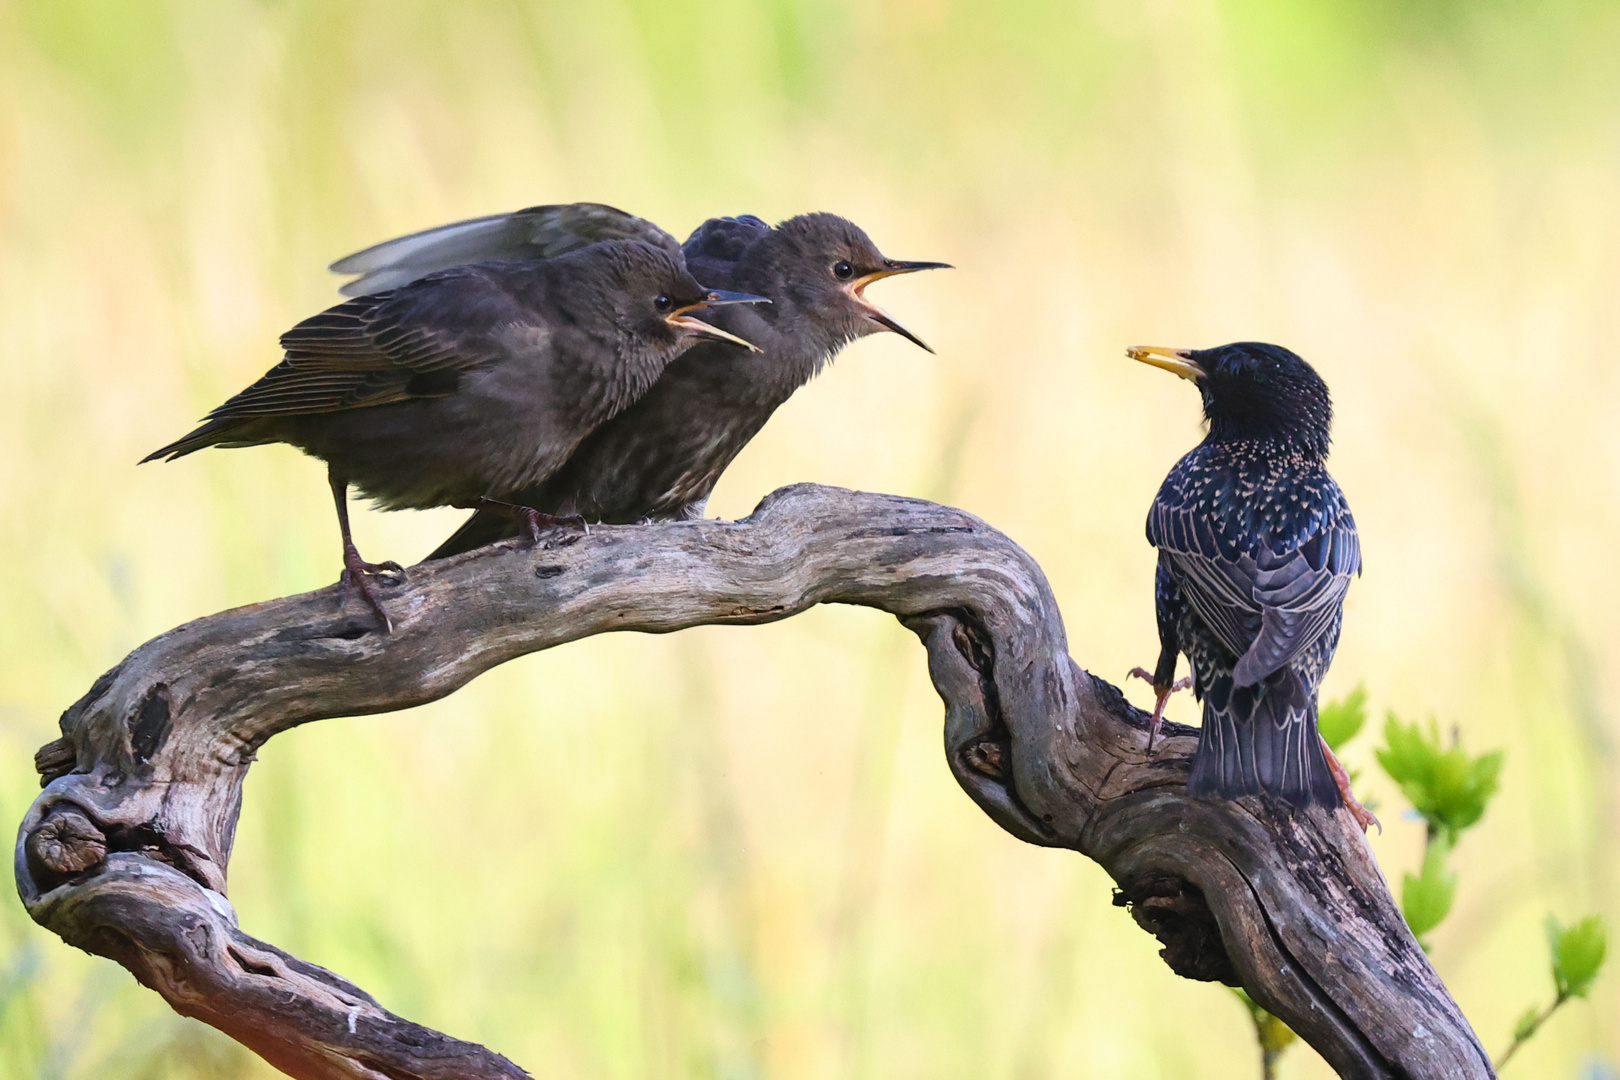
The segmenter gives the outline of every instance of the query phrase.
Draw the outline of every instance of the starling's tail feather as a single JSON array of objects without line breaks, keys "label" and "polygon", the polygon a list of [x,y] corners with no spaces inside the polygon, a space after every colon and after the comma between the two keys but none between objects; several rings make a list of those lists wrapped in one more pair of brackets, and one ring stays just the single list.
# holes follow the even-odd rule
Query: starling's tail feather
[{"label": "starling's tail feather", "polygon": [[1268,794],[1296,807],[1341,805],[1341,797],[1318,736],[1316,697],[1290,668],[1284,668],[1257,686],[1232,688],[1230,676],[1218,678],[1205,697],[1202,728],[1189,779],[1189,792],[1198,797],[1236,798],[1246,794]]}]

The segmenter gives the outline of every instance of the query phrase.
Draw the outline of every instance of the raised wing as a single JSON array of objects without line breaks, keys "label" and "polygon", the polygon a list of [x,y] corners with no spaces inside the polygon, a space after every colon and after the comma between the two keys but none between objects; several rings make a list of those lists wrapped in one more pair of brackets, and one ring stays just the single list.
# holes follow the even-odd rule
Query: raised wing
[{"label": "raised wing", "polygon": [[1351,578],[1360,568],[1359,541],[1354,522],[1340,499],[1331,500],[1333,512],[1324,516],[1323,525],[1294,549],[1277,552],[1261,541],[1252,552],[1235,551],[1218,536],[1207,518],[1190,507],[1161,500],[1156,500],[1149,517],[1148,538],[1169,561],[1185,600],[1238,661],[1233,673],[1234,686],[1252,686],[1296,659],[1333,627]]},{"label": "raised wing", "polygon": [[331,272],[361,275],[339,288],[344,296],[361,296],[399,287],[435,271],[468,264],[494,261],[550,259],[604,240],[637,239],[677,252],[681,249],[674,237],[651,222],[601,203],[576,203],[538,206],[444,225],[380,243],[330,264]]}]

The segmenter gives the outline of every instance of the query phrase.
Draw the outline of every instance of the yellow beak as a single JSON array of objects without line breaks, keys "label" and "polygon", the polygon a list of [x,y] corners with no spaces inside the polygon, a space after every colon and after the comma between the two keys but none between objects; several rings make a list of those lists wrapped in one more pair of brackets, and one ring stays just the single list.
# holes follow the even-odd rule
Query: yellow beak
[{"label": "yellow beak", "polygon": [[1152,346],[1137,346],[1127,349],[1127,355],[1133,359],[1162,369],[1194,382],[1205,377],[1207,373],[1202,367],[1191,359],[1192,350]]}]

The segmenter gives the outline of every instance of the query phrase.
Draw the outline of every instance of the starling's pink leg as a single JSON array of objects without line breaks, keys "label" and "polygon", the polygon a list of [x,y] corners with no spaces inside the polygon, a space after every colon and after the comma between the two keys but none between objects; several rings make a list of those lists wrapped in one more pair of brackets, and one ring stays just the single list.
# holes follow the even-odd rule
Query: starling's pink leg
[{"label": "starling's pink leg", "polygon": [[[1150,755],[1153,751],[1157,735],[1162,725],[1164,708],[1170,696],[1175,692],[1189,688],[1192,684],[1192,676],[1187,676],[1166,687],[1161,687],[1155,684],[1156,702],[1150,721],[1149,735],[1147,751]],[[1129,672],[1127,677],[1135,676],[1153,684],[1153,675],[1141,667],[1136,667]]]},{"label": "starling's pink leg", "polygon": [[335,468],[329,466],[329,480],[333,494],[341,532],[345,570],[341,580],[345,594],[350,588],[357,589],[382,622],[387,633],[392,633],[392,623],[376,593],[374,578],[382,574],[403,575],[403,568],[391,561],[378,564],[365,562],[361,557],[352,539],[347,508],[348,479],[338,473]]},{"label": "starling's pink leg", "polygon": [[1381,822],[1353,796],[1350,777],[1331,749],[1325,739],[1321,739],[1322,748],[1345,805],[1364,832],[1375,824],[1382,833]]}]

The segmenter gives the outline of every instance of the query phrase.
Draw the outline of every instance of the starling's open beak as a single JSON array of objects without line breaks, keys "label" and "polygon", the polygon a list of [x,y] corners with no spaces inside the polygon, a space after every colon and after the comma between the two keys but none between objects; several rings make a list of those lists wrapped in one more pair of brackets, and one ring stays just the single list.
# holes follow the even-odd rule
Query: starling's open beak
[{"label": "starling's open beak", "polygon": [[1138,346],[1127,349],[1127,354],[1130,358],[1171,372],[1183,378],[1196,382],[1205,377],[1207,371],[1191,359],[1192,350],[1150,346]]},{"label": "starling's open beak", "polygon": [[939,268],[953,268],[949,263],[933,262],[886,260],[882,268],[864,275],[852,281],[848,287],[851,296],[860,307],[864,309],[870,318],[881,326],[909,340],[926,351],[933,353],[933,349],[882,309],[864,298],[864,289],[873,282],[889,277],[923,270]]},{"label": "starling's open beak", "polygon": [[739,345],[755,353],[761,353],[763,350],[749,342],[720,328],[687,314],[695,309],[733,304],[770,303],[768,298],[752,294],[722,290],[710,290],[703,300],[677,309],[666,316],[666,321],[672,326],[696,335]]}]

